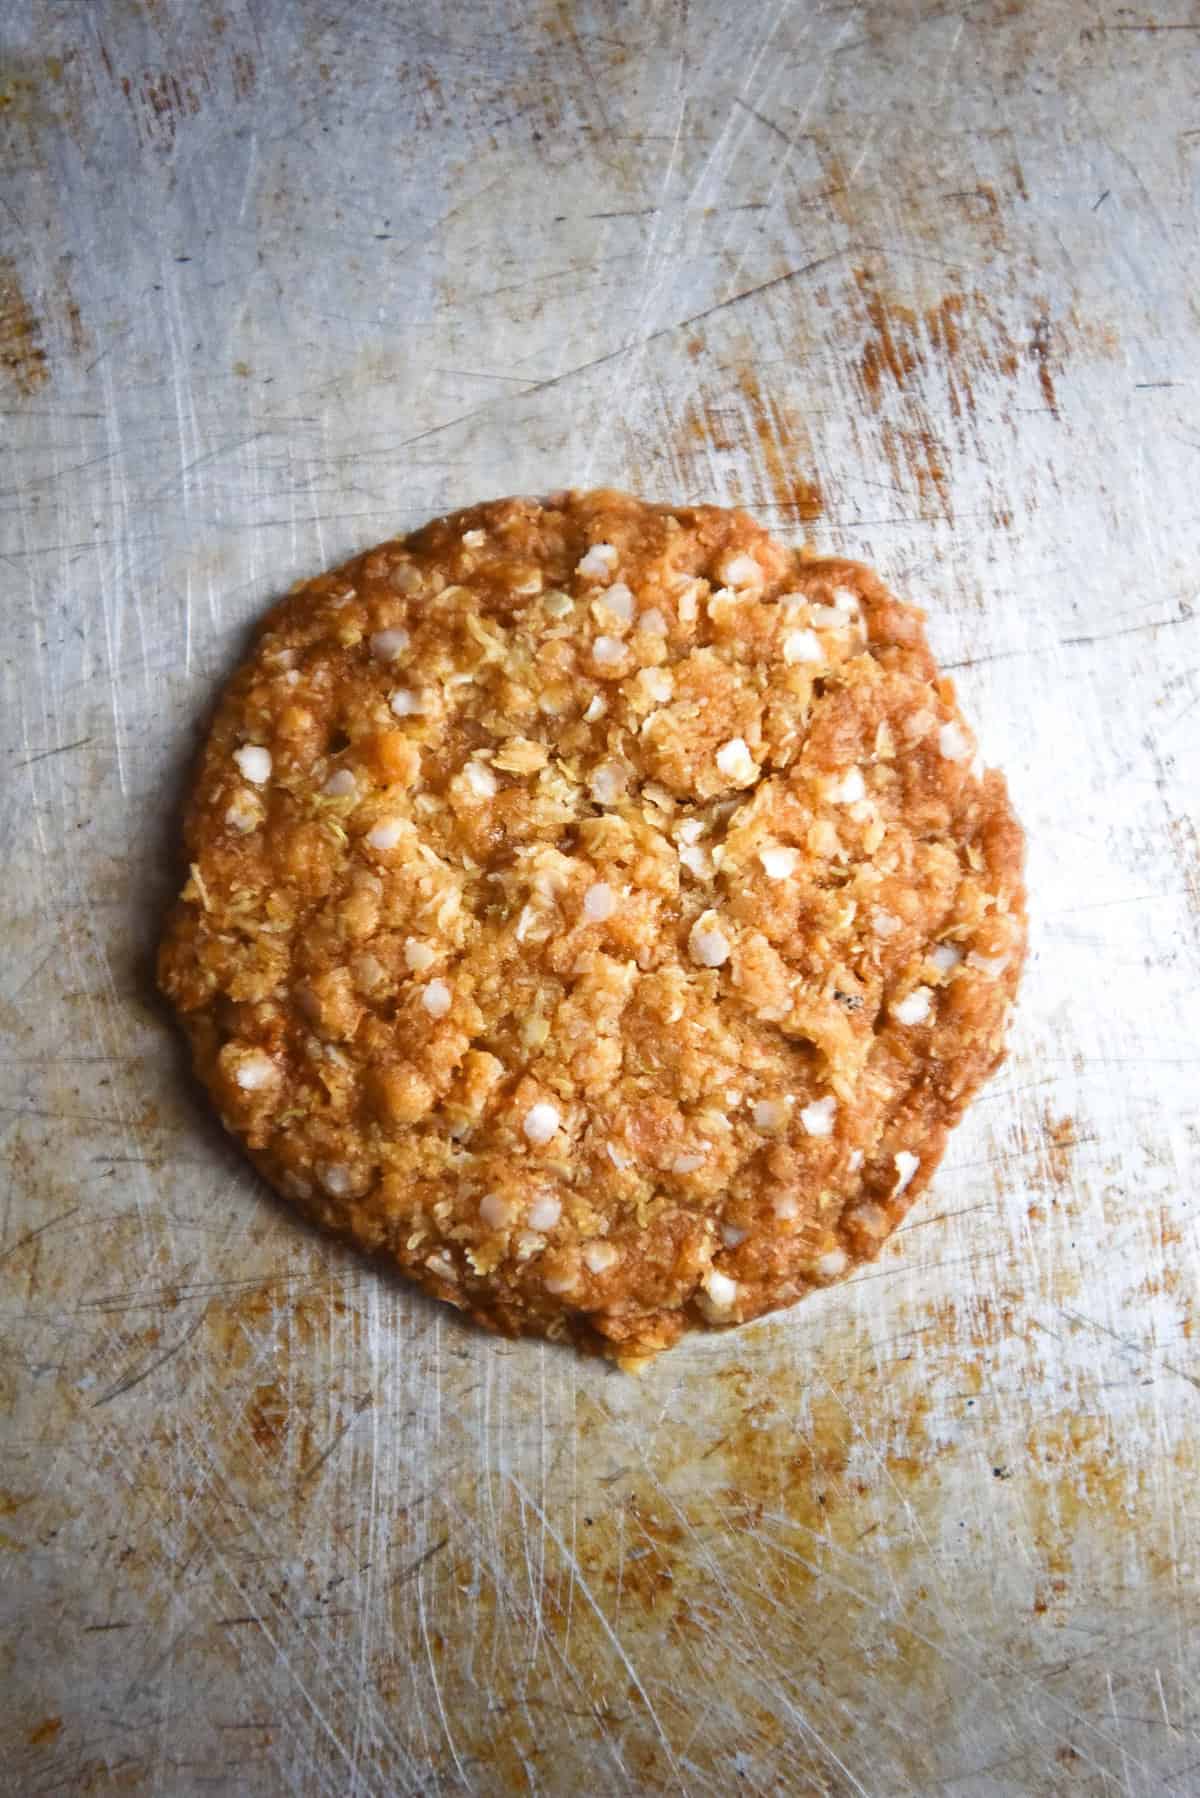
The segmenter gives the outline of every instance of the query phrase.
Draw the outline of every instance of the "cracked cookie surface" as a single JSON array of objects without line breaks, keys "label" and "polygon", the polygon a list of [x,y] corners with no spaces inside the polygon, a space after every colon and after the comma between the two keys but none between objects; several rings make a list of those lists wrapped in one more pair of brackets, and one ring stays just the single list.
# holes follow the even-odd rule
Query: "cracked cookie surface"
[{"label": "cracked cookie surface", "polygon": [[313,1219],[390,1259],[427,1290],[500,1331],[571,1339],[633,1365],[695,1327],[731,1325],[792,1302],[874,1256],[935,1170],[951,1126],[998,1060],[1025,950],[1023,839],[999,774],[978,769],[972,736],[926,647],[921,618],[859,564],[783,547],[745,513],[702,506],[669,508],[605,490],[493,502],[444,518],[301,586],[273,609],[217,707],[184,827],[190,872],[160,948],[160,983],[182,1016],[199,1076],[269,1182]]}]

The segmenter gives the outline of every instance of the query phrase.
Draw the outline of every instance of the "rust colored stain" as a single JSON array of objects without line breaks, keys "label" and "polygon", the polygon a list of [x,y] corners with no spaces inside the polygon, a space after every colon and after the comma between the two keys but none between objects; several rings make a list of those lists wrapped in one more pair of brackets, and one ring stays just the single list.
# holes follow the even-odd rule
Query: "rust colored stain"
[{"label": "rust colored stain", "polygon": [[264,1453],[274,1454],[279,1452],[287,1432],[289,1421],[289,1409],[286,1396],[277,1382],[266,1382],[255,1387],[246,1410],[247,1423],[254,1441]]},{"label": "rust colored stain", "polygon": [[[754,489],[744,497],[746,505],[761,507],[782,524],[810,523],[825,512],[824,498],[813,468],[813,448],[805,424],[784,403],[764,390],[754,369],[746,367],[739,371],[736,390],[716,396],[704,385],[687,404],[676,433],[677,456],[689,471],[695,465],[699,450],[721,453],[747,452],[754,478]],[[706,488],[711,484],[704,471],[698,470],[692,485]]]},{"label": "rust colored stain", "polygon": [[243,99],[250,97],[253,93],[257,84],[257,70],[255,60],[249,52],[239,51],[234,54],[232,65],[233,89],[236,97]]},{"label": "rust colored stain", "polygon": [[62,1730],[62,1719],[58,1716],[48,1716],[30,1731],[27,1738],[29,1745],[34,1746],[42,1746],[54,1740]]},{"label": "rust colored stain", "polygon": [[884,296],[867,270],[857,270],[854,277],[866,321],[866,339],[858,360],[859,386],[870,407],[881,410],[890,391],[906,394],[931,374],[940,372],[946,382],[950,414],[957,420],[976,409],[972,377],[980,373],[1016,377],[1020,364],[1019,351],[1003,322],[996,317],[981,291],[951,291],[919,311]]},{"label": "rust colored stain", "polygon": [[760,462],[775,502],[782,510],[793,511],[802,522],[812,522],[824,512],[823,496],[815,476],[802,471],[801,464],[811,458],[811,447],[787,412],[773,396],[764,393],[756,372],[746,367],[738,379],[757,442]]},{"label": "rust colored stain", "polygon": [[1040,387],[1047,406],[1053,416],[1058,417],[1058,405],[1051,365],[1051,333],[1048,318],[1042,317],[1035,321],[1030,341],[1030,354],[1034,362]]},{"label": "rust colored stain", "polygon": [[7,259],[0,259],[0,367],[21,393],[31,395],[48,383],[50,374],[47,356],[42,344],[42,325],[26,299],[14,265]]}]

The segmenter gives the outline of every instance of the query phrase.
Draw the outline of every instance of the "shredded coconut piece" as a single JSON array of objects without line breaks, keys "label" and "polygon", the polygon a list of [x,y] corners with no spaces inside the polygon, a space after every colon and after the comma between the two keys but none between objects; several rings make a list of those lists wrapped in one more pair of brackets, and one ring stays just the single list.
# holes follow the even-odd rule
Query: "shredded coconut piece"
[{"label": "shredded coconut piece", "polygon": [[382,819],[367,833],[366,840],[370,847],[377,850],[386,851],[395,847],[404,835],[408,827],[405,820],[398,818]]},{"label": "shredded coconut piece", "polygon": [[671,1162],[671,1171],[677,1174],[684,1175],[694,1172],[704,1166],[707,1158],[704,1153],[689,1152],[676,1155]]},{"label": "shredded coconut piece", "polygon": [[850,1154],[848,1158],[847,1165],[848,1171],[852,1173],[859,1171],[863,1165],[864,1157],[864,1150],[855,1148]]},{"label": "shredded coconut piece", "polygon": [[694,924],[689,935],[689,949],[692,957],[699,965],[710,968],[718,968],[728,960],[730,953],[729,941],[717,925],[716,913],[711,911],[702,915]]},{"label": "shredded coconut piece", "polygon": [[322,788],[322,792],[326,797],[340,798],[349,796],[357,791],[357,783],[353,772],[347,768],[340,768],[330,774]]},{"label": "shredded coconut piece", "polygon": [[587,889],[583,898],[583,913],[590,922],[603,922],[611,916],[616,907],[616,895],[612,886],[605,882],[595,882]]},{"label": "shredded coconut piece", "polygon": [[785,1220],[793,1218],[799,1214],[800,1208],[799,1202],[795,1195],[790,1193],[776,1195],[772,1202],[772,1209],[776,1217]]},{"label": "shredded coconut piece", "polygon": [[678,851],[679,862],[697,879],[710,878],[714,870],[714,864],[710,851],[702,845],[694,844],[684,844]]},{"label": "shredded coconut piece", "polygon": [[244,788],[239,788],[234,794],[224,814],[225,822],[233,828],[244,834],[254,830],[263,820],[264,814],[263,809],[258,799]]},{"label": "shredded coconut piece", "polygon": [[615,1143],[610,1141],[605,1145],[607,1155],[614,1166],[622,1170],[627,1169],[631,1164],[631,1157]]},{"label": "shredded coconut piece", "polygon": [[444,980],[434,979],[427,984],[422,994],[422,1004],[426,1012],[434,1019],[441,1018],[449,1012],[452,1002],[451,989]]},{"label": "shredded coconut piece", "polygon": [[739,1288],[737,1282],[715,1269],[708,1269],[702,1281],[702,1286],[712,1307],[722,1311],[731,1309],[737,1300]]},{"label": "shredded coconut piece", "polygon": [[369,646],[372,654],[380,661],[395,661],[409,648],[411,640],[408,631],[401,627],[394,627],[375,632],[369,639]]},{"label": "shredded coconut piece", "polygon": [[264,746],[248,744],[234,751],[233,759],[244,778],[255,785],[262,785],[270,778],[272,767],[272,758],[270,753]]},{"label": "shredded coconut piece", "polygon": [[705,833],[706,827],[701,819],[693,817],[684,820],[679,824],[678,834],[681,840],[688,844],[693,844]]},{"label": "shredded coconut piece", "polygon": [[610,1244],[602,1240],[586,1244],[582,1251],[582,1259],[588,1271],[597,1275],[606,1271],[616,1263],[619,1258],[619,1252]]},{"label": "shredded coconut piece", "polygon": [[801,1110],[800,1119],[803,1127],[808,1134],[815,1137],[825,1137],[832,1134],[837,1106],[837,1099],[831,1095],[812,1102]]},{"label": "shredded coconut piece", "polygon": [[957,762],[967,760],[971,754],[971,743],[965,732],[957,722],[951,721],[941,726],[938,735],[938,744],[939,752],[943,758]]},{"label": "shredded coconut piece", "polygon": [[522,1128],[527,1140],[536,1145],[542,1145],[550,1141],[558,1131],[560,1123],[560,1114],[558,1108],[549,1102],[541,1101],[534,1104],[524,1117]]},{"label": "shredded coconut piece", "polygon": [[607,710],[606,700],[597,692],[590,701],[583,715],[584,721],[589,723],[597,721],[605,715]]},{"label": "shredded coconut piece", "polygon": [[538,1232],[546,1232],[553,1229],[560,1221],[562,1208],[561,1202],[556,1196],[544,1195],[535,1200],[527,1214],[527,1225]]},{"label": "shredded coconut piece", "polygon": [[472,759],[465,764],[464,772],[468,786],[476,797],[483,799],[495,798],[498,788],[498,782],[492,769],[485,763]]},{"label": "shredded coconut piece", "polygon": [[898,1177],[893,1188],[893,1196],[899,1195],[907,1188],[920,1166],[920,1157],[908,1151],[902,1150],[895,1154],[894,1163]]},{"label": "shredded coconut piece", "polygon": [[1007,967],[1010,957],[1005,954],[990,957],[972,949],[965,958],[968,966],[982,973],[989,978],[997,978]]},{"label": "shredded coconut piece", "polygon": [[795,849],[784,847],[768,847],[759,851],[759,859],[765,873],[769,879],[777,881],[789,878],[794,874],[798,859],[798,855]]},{"label": "shredded coconut piece", "polygon": [[600,543],[591,546],[577,565],[576,572],[585,578],[601,580],[610,575],[615,568],[619,559],[617,550],[612,544]]},{"label": "shredded coconut piece", "polygon": [[720,772],[739,786],[751,784],[757,778],[758,769],[744,739],[740,737],[734,737],[725,743],[716,753],[716,764]]},{"label": "shredded coconut piece", "polygon": [[806,663],[819,663],[826,659],[819,639],[811,629],[796,629],[787,633],[783,641],[783,654],[785,663],[792,665]]},{"label": "shredded coconut piece", "polygon": [[902,999],[889,1008],[892,1017],[903,1026],[913,1026],[921,1024],[929,1018],[932,1005],[932,993],[930,987],[918,986]]}]

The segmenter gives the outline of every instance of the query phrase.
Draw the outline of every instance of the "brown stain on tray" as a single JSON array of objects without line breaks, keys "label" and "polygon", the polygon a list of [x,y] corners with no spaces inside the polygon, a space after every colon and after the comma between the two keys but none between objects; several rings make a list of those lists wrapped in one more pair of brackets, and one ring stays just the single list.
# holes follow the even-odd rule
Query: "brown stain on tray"
[{"label": "brown stain on tray", "polygon": [[8,258],[0,258],[0,367],[10,382],[24,395],[31,396],[50,381],[50,370],[47,354],[42,342],[43,326],[26,297],[15,266]]}]

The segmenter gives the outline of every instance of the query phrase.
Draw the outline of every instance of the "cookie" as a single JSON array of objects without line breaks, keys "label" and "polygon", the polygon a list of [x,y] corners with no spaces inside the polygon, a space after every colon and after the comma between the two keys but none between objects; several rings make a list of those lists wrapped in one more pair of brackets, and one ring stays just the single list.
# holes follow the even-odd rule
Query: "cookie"
[{"label": "cookie", "polygon": [[429,1292],[500,1332],[571,1340],[633,1366],[694,1328],[729,1326],[792,1303],[874,1257],[935,1171],[951,1126],[998,1061],[1025,951],[1023,839],[999,773],[979,769],[972,735],[926,646],[921,617],[858,563],[784,547],[742,511],[653,505],[610,490],[481,504],[381,546],[298,588],[274,608],[218,705],[185,819],[189,875],[160,947],[160,984],[182,1017],[199,1077],[267,1180],[320,1224],[389,1259]]}]

